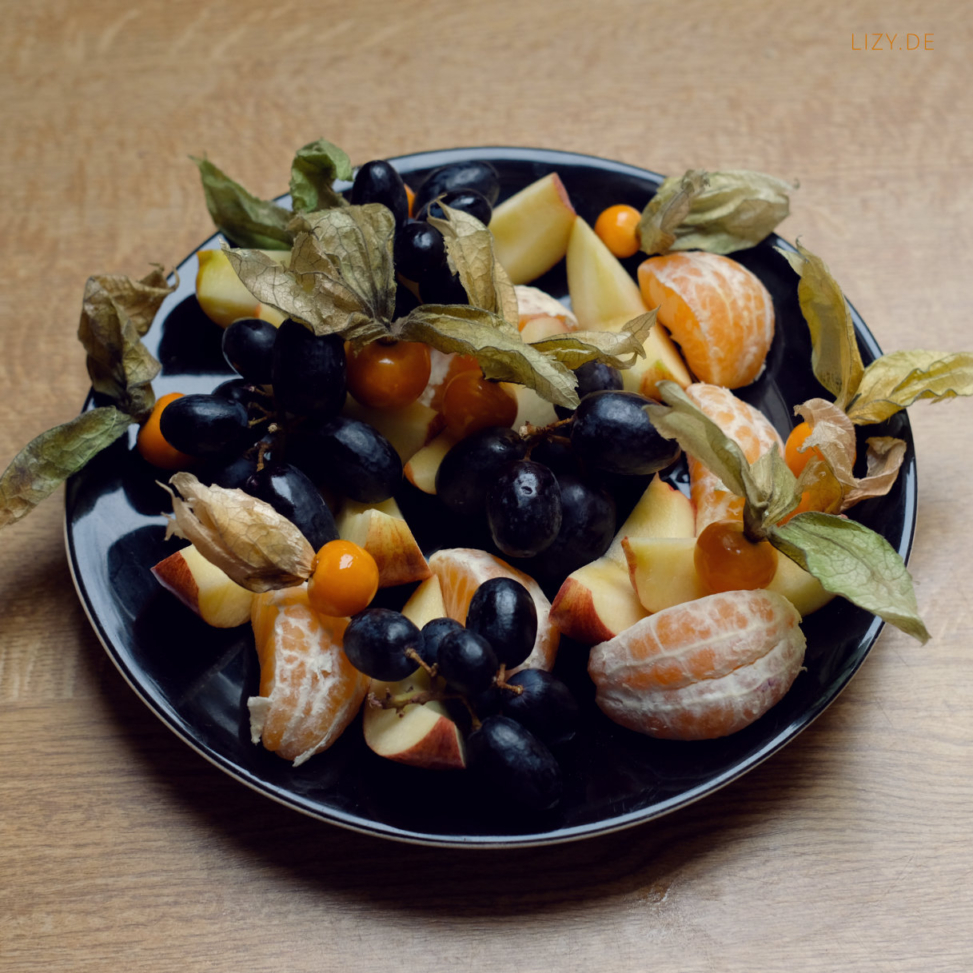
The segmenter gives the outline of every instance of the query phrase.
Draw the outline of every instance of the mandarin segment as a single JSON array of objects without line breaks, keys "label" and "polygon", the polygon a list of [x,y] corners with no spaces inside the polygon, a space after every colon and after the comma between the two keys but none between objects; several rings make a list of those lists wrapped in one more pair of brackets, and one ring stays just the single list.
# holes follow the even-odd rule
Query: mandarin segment
[{"label": "mandarin segment", "polygon": [[342,638],[349,619],[321,616],[310,607],[305,585],[260,594],[254,597],[251,618],[261,673],[259,695],[248,699],[252,739],[298,765],[332,745],[358,711],[367,691],[369,679],[353,667],[342,650]]},{"label": "mandarin segment", "polygon": [[[757,409],[744,402],[727,389],[704,383],[695,383],[686,389],[687,396],[731,439],[739,445],[748,462],[753,463],[775,445],[783,452],[783,441],[768,419]],[[690,478],[690,494],[696,509],[696,529],[697,535],[712,523],[720,521],[742,521],[744,500],[725,489],[721,480],[694,457],[686,456]]]},{"label": "mandarin segment", "polygon": [[688,367],[701,381],[737,389],[755,380],[763,368],[774,335],[774,312],[772,298],[760,280],[752,272],[728,257],[700,251],[690,251],[651,257],[639,265],[638,276],[642,295],[648,307],[659,307],[658,318],[680,345]]},{"label": "mandarin segment", "polygon": [[596,704],[618,724],[655,737],[684,740],[710,739],[731,734],[750,724],[784,696],[800,669],[804,658],[805,642],[798,612],[785,597],[769,591],[735,591],[707,596],[648,616],[613,639],[592,647],[588,671],[597,688]]}]

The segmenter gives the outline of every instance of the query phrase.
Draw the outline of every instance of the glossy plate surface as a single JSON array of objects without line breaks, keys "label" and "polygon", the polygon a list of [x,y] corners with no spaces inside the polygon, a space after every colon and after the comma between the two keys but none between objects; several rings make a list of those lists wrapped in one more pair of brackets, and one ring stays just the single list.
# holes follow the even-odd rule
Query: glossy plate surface
[{"label": "glossy plate surface", "polygon": [[[145,703],[179,736],[223,770],[275,800],[330,823],[389,838],[436,845],[495,847],[562,842],[630,826],[672,811],[718,789],[760,763],[804,729],[839,693],[861,664],[882,628],[879,620],[839,599],[808,618],[806,668],[783,701],[747,729],[723,740],[698,743],[657,742],[614,725],[596,710],[583,647],[564,641],[556,670],[575,689],[585,714],[579,739],[561,754],[566,796],[554,811],[529,818],[484,800],[471,774],[436,774],[403,767],[375,756],[363,745],[359,716],[334,747],[297,769],[250,741],[246,699],[257,692],[259,672],[248,625],[228,632],[209,628],[158,586],[148,569],[176,548],[163,541],[168,500],[154,481],[160,476],[133,451],[134,429],[67,485],[66,536],[71,567],[81,600],[110,657]],[[476,148],[429,152],[392,160],[414,187],[432,167],[468,159],[489,159],[501,173],[502,199],[554,169],[559,173],[580,215],[592,223],[603,207],[620,202],[642,208],[661,180],[651,172],[593,157],[523,148]],[[774,299],[778,329],[763,376],[739,395],[763,410],[785,435],[793,424],[791,405],[823,392],[811,373],[808,331],[797,306],[795,275],[772,246],[785,244],[776,237],[734,257],[761,277]],[[164,366],[154,385],[157,394],[208,391],[229,375],[220,350],[221,330],[203,317],[193,296],[197,262],[193,255],[178,268],[180,287],[164,303],[145,341]],[[859,504],[854,517],[883,534],[904,558],[911,547],[916,511],[916,474],[909,422],[902,412],[883,426],[868,428],[868,435],[896,435],[910,446],[901,476],[889,496]],[[443,535],[434,510],[422,497],[407,495],[400,501],[418,538],[428,546],[461,546],[468,538]],[[535,284],[562,298],[567,295],[563,262]],[[865,363],[881,353],[860,317],[853,311]],[[633,271],[640,257],[627,261]]]}]

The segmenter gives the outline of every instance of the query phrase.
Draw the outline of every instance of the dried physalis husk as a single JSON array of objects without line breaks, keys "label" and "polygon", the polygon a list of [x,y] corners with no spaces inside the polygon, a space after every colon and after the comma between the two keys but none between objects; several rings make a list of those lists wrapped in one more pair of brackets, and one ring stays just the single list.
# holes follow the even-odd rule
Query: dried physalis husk
[{"label": "dried physalis husk", "polygon": [[588,362],[598,361],[619,369],[631,368],[638,357],[645,357],[644,345],[655,322],[658,309],[656,308],[631,320],[616,331],[573,331],[554,335],[531,343],[532,347],[552,357],[573,370]]},{"label": "dried physalis husk", "polygon": [[199,552],[241,586],[255,592],[268,591],[303,583],[313,572],[315,552],[299,529],[270,505],[239,490],[203,485],[191,473],[179,472],[169,480],[178,493],[172,493],[174,519],[169,521],[167,537],[173,534],[190,540]]},{"label": "dried physalis husk", "polygon": [[812,399],[795,407],[795,412],[813,428],[804,443],[804,450],[817,448],[840,485],[842,498],[839,511],[844,511],[862,500],[887,494],[894,484],[905,456],[906,442],[893,437],[873,437],[868,440],[866,477],[857,478],[853,471],[857,453],[855,428],[850,418],[834,404],[822,399]]},{"label": "dried physalis husk", "polygon": [[762,173],[746,170],[715,171],[689,170],[683,176],[667,178],[643,211],[639,228],[641,250],[650,255],[667,251],[696,249],[724,255],[754,246],[769,235],[789,213],[789,192],[795,187],[779,179]]}]

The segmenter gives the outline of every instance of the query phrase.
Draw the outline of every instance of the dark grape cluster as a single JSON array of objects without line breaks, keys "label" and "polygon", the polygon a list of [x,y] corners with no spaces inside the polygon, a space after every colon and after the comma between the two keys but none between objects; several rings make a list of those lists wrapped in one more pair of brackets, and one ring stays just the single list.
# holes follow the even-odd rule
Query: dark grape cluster
[{"label": "dark grape cluster", "polygon": [[384,681],[404,680],[422,664],[434,678],[435,698],[463,698],[473,721],[467,740],[471,766],[512,802],[538,811],[555,806],[562,791],[561,770],[552,750],[572,740],[578,725],[578,706],[568,687],[550,672],[525,668],[508,677],[505,672],[523,664],[531,654],[539,626],[534,600],[522,583],[510,578],[496,578],[479,585],[470,603],[465,626],[450,618],[434,618],[420,630],[401,613],[382,608],[370,608],[353,617],[344,635],[344,650],[354,666],[370,677]]}]

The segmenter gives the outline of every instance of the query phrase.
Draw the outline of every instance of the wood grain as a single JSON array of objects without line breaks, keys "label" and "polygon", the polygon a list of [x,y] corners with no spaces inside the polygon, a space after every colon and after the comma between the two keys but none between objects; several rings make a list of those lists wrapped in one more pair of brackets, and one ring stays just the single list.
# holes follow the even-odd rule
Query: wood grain
[{"label": "wood grain", "polygon": [[[0,970],[20,973],[134,968],[142,971],[571,970],[960,972],[973,964],[973,850],[969,825],[973,793],[973,570],[969,505],[971,404],[912,409],[920,482],[919,528],[911,565],[933,640],[925,647],[887,631],[845,693],[807,732],[765,765],[708,799],[658,822],[598,840],[514,853],[467,853],[398,846],[320,825],[248,792],[195,755],[150,715],[105,658],[74,595],[63,554],[61,494],[2,535],[0,583]],[[211,232],[189,155],[207,153],[258,194],[283,192],[292,149],[324,134],[358,161],[435,147],[475,144],[541,145],[602,155],[672,173],[691,165],[758,168],[802,183],[783,233],[822,254],[886,349],[971,347],[968,255],[973,247],[973,30],[962,3],[790,3],[499,0],[478,6],[444,2],[150,2],[4,3],[0,81],[0,369],[7,419],[0,423],[0,464],[35,434],[75,414],[89,384],[74,334],[84,279],[94,272],[144,273],[152,261],[171,267]],[[933,51],[852,50],[852,34],[933,33]]]}]

